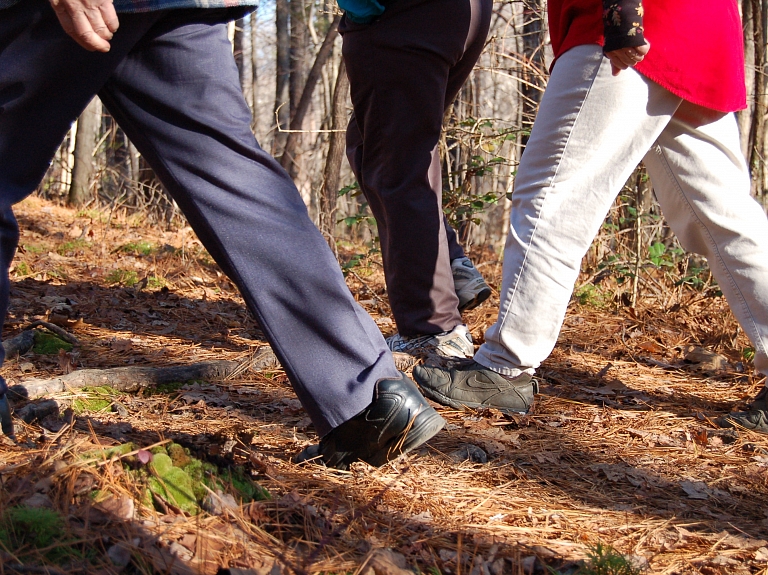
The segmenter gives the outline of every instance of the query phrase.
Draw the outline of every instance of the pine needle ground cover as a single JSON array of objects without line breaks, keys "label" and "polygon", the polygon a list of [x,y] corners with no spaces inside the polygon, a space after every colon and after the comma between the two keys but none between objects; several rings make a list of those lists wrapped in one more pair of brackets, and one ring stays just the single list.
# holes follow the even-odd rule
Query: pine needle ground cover
[{"label": "pine needle ground cover", "polygon": [[[245,371],[229,378],[173,383],[129,393],[104,386],[69,390],[46,397],[56,408],[17,423],[17,442],[0,438],[0,573],[164,573],[503,574],[766,573],[768,558],[768,439],[748,431],[719,430],[712,420],[728,411],[743,408],[765,382],[752,371],[750,346],[715,290],[691,289],[648,277],[659,285],[629,307],[610,278],[577,292],[556,349],[539,372],[542,389],[533,412],[526,417],[440,408],[448,427],[420,450],[377,470],[360,463],[347,472],[291,464],[291,456],[318,438],[278,364]],[[6,362],[1,373],[12,384],[35,378],[55,378],[70,370],[177,365],[214,360],[242,361],[267,345],[231,283],[217,269],[189,229],[167,231],[121,214],[80,214],[32,198],[19,206],[23,245],[12,269],[11,311],[3,335],[10,338],[36,319],[51,322],[77,337],[79,345],[49,353],[32,350]],[[379,265],[361,262],[346,276],[351,289],[387,335],[394,331]],[[497,296],[465,316],[476,343],[495,318]],[[473,254],[492,287],[499,286],[501,265],[492,254]]]}]

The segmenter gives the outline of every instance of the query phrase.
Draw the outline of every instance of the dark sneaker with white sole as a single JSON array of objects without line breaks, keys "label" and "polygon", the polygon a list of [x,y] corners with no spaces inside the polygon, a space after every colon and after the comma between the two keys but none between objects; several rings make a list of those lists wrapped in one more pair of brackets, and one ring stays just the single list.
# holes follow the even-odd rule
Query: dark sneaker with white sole
[{"label": "dark sneaker with white sole", "polygon": [[445,426],[445,421],[420,393],[417,386],[402,372],[400,379],[382,379],[376,383],[372,403],[359,414],[335,428],[321,439],[319,444],[307,447],[294,458],[295,463],[314,462],[342,470],[348,469],[351,463],[361,460],[378,467],[423,444],[439,432]]},{"label": "dark sneaker with white sole", "polygon": [[733,427],[740,427],[762,433],[768,434],[768,387],[763,387],[751,404],[748,411],[740,412],[732,412],[720,418],[716,421],[719,426],[728,428]]},{"label": "dark sneaker with white sole", "polygon": [[451,261],[451,266],[455,292],[459,300],[459,311],[462,312],[470,310],[476,307],[489,298],[492,292],[482,276],[468,257],[461,257]]},{"label": "dark sneaker with white sole", "polygon": [[526,414],[534,402],[534,396],[538,391],[538,384],[528,373],[522,373],[515,377],[506,377],[473,361],[450,369],[432,366],[415,366],[412,374],[426,396],[438,402],[458,409],[469,408],[495,408],[506,414]]}]

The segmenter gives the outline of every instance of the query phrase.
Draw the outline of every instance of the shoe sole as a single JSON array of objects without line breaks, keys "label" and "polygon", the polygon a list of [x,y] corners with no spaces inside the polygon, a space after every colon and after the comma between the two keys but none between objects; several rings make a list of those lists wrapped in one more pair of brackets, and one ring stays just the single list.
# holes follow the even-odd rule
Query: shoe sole
[{"label": "shoe sole", "polygon": [[458,409],[463,410],[467,408],[473,409],[490,408],[498,410],[507,415],[526,415],[530,409],[530,405],[525,411],[515,410],[508,407],[503,407],[475,402],[459,402],[425,386],[419,385],[423,395],[439,403]]},{"label": "shoe sole", "polygon": [[[743,421],[726,415],[715,420],[718,426],[722,428],[743,429],[763,434],[768,434],[768,428],[761,425],[746,421]],[[739,413],[749,413],[747,412],[736,412]]]},{"label": "shoe sole", "polygon": [[492,292],[490,288],[486,287],[476,294],[474,298],[462,305],[458,308],[460,312],[468,311],[477,307],[482,303],[489,298]]},{"label": "shoe sole", "polygon": [[404,438],[401,434],[389,441],[386,446],[364,460],[371,465],[379,467],[418,447],[433,437],[445,426],[446,422],[437,412],[434,408],[430,407],[416,415]]}]

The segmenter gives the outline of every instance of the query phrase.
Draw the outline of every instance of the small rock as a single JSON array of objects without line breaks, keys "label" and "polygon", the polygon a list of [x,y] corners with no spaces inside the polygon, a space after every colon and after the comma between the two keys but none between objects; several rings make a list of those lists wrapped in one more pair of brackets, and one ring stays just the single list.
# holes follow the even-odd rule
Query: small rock
[{"label": "small rock", "polygon": [[696,368],[704,372],[715,372],[725,370],[728,366],[727,358],[721,355],[698,346],[691,345],[686,348],[685,353],[684,360],[689,363],[694,364]]},{"label": "small rock", "polygon": [[219,490],[214,493],[209,493],[205,498],[202,504],[202,508],[209,513],[213,515],[223,515],[226,509],[234,510],[240,507],[233,496],[229,494],[225,494]]},{"label": "small rock", "polygon": [[648,560],[645,556],[633,554],[625,557],[632,567],[640,571],[646,572],[649,568],[649,564]]},{"label": "small rock", "polygon": [[450,453],[449,457],[456,462],[469,461],[484,464],[488,462],[488,457],[486,452],[481,448],[472,444],[462,444],[458,449]]},{"label": "small rock", "polygon": [[22,373],[24,373],[31,372],[35,370],[35,366],[30,362],[21,362],[18,367]]},{"label": "small rock", "polygon": [[23,505],[30,508],[46,508],[50,509],[54,507],[53,506],[51,499],[46,495],[42,493],[35,493],[35,494],[23,501]]},{"label": "small rock", "polygon": [[134,518],[135,512],[135,504],[133,498],[126,496],[113,496],[96,504],[95,507],[104,513],[110,518],[114,520],[130,520]]},{"label": "small rock", "polygon": [[188,561],[192,559],[193,554],[183,546],[177,542],[172,542],[169,548],[170,552],[175,556],[184,561]]},{"label": "small rock", "polygon": [[122,568],[127,566],[131,560],[131,552],[123,544],[119,543],[110,547],[107,552],[107,555],[114,566]]},{"label": "small rock", "polygon": [[403,555],[390,549],[377,549],[372,554],[363,570],[360,573],[360,575],[413,575],[412,571],[408,569],[407,561]]},{"label": "small rock", "polygon": [[117,402],[114,402],[112,408],[114,412],[115,412],[122,417],[127,417],[129,414],[128,410],[121,404]]}]

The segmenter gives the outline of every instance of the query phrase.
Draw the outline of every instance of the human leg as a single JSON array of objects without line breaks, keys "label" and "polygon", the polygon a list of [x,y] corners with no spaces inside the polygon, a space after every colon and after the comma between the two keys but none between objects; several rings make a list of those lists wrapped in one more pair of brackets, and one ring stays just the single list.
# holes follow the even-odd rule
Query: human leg
[{"label": "human leg", "polygon": [[[34,191],[45,173],[54,154],[71,125],[108,77],[116,64],[158,16],[154,15],[131,15],[122,19],[120,30],[113,38],[111,51],[107,54],[87,52],[65,34],[48,2],[41,0],[29,0],[2,11],[0,22],[0,116],[0,320],[4,320],[8,308],[10,288],[8,273],[18,242],[19,232],[12,206]],[[4,434],[13,435],[8,406],[4,397],[5,383],[0,377],[0,418]],[[0,345],[0,365],[4,359],[4,350]]]},{"label": "human leg", "polygon": [[321,437],[352,418],[369,406],[378,381],[401,378],[374,322],[355,302],[326,243],[309,218],[300,196],[284,170],[259,147],[250,129],[250,112],[245,104],[224,26],[182,21],[170,16],[151,30],[137,47],[120,63],[99,96],[171,192],[208,251],[238,286],[277,355]]},{"label": "human leg", "polygon": [[368,25],[345,24],[343,52],[350,80],[355,117],[348,130],[348,156],[378,223],[390,302],[400,335],[407,337],[441,333],[461,324],[450,264],[451,247],[442,212],[441,201],[442,179],[437,149],[442,123],[446,93],[452,68],[462,61],[466,43],[473,46],[481,31],[476,23],[483,15],[476,1],[456,0],[448,4],[426,1],[391,5],[380,20]]},{"label": "human leg", "polygon": [[[477,370],[488,369],[511,378],[527,377],[547,357],[555,345],[582,259],[622,185],[675,112],[681,100],[630,69],[612,77],[609,63],[598,46],[580,46],[564,54],[555,66],[518,171],[512,201],[510,229],[504,254],[503,278],[498,320],[486,333],[485,342],[476,353]],[[446,392],[444,379],[445,373],[458,384],[463,380],[462,370],[416,367],[413,376],[422,387],[439,386]]]},{"label": "human leg", "polygon": [[734,116],[730,114],[698,126],[676,116],[661,134],[645,160],[657,198],[667,221],[685,249],[706,257],[712,271],[736,318],[755,348],[755,369],[768,376],[768,218],[760,205],[750,195],[749,172],[740,150],[738,130]]},{"label": "human leg", "polygon": [[555,66],[518,171],[512,201],[510,229],[504,254],[504,266],[499,317],[486,334],[486,342],[480,349],[476,361],[502,374],[514,376],[522,370],[538,367],[554,347],[583,258],[622,185],[668,122],[680,103],[680,99],[630,69],[614,77],[598,46],[580,46],[564,54]]},{"label": "human leg", "polygon": [[[713,116],[712,112],[684,103],[645,158],[655,193],[667,221],[685,249],[707,257],[710,268],[740,325],[755,348],[754,365],[759,374],[768,375],[768,250],[768,220],[762,208],[750,195],[750,183],[748,170],[740,150],[737,125],[733,114]],[[732,413],[718,421],[725,426],[737,425],[768,434],[768,394],[764,387],[747,412]]]}]

